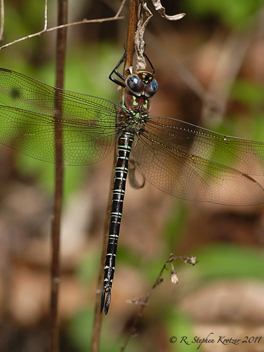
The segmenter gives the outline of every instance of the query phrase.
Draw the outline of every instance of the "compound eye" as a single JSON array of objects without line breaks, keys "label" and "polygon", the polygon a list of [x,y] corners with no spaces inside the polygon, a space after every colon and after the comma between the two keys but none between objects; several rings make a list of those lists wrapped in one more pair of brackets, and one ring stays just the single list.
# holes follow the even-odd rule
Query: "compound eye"
[{"label": "compound eye", "polygon": [[155,79],[151,81],[145,88],[144,92],[146,97],[151,97],[157,92],[158,88],[158,84],[156,80]]},{"label": "compound eye", "polygon": [[142,93],[144,88],[144,84],[142,80],[136,75],[132,75],[128,76],[125,82],[126,85],[129,90],[136,95],[140,96]]}]

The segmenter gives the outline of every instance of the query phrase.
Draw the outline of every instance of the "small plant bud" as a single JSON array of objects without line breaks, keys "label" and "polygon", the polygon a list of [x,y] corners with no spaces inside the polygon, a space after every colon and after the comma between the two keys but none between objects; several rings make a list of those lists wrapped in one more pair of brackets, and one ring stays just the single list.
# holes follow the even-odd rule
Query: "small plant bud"
[{"label": "small plant bud", "polygon": [[171,282],[174,284],[178,284],[179,280],[176,272],[171,272],[170,279],[171,277]]}]

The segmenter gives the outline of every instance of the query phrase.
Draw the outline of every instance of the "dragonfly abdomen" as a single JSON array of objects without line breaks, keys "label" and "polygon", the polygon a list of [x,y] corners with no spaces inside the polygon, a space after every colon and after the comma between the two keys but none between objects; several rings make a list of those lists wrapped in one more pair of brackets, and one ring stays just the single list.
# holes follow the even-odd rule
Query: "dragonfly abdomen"
[{"label": "dragonfly abdomen", "polygon": [[[118,139],[117,159],[115,169],[114,183],[113,192],[109,233],[109,238],[106,258],[104,270],[104,287],[102,295],[101,312],[103,308],[106,315],[110,306],[111,296],[111,291],[115,268],[115,259],[122,215],[123,205],[128,168],[128,162],[134,138],[134,134],[130,132],[124,132]],[[106,292],[107,294],[106,300],[105,297]]]}]

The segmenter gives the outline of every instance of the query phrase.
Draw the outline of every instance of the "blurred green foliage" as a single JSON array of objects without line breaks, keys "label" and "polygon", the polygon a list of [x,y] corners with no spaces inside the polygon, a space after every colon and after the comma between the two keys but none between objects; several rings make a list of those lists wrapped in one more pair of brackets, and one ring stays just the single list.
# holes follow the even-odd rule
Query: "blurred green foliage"
[{"label": "blurred green foliage", "polygon": [[[68,325],[69,336],[77,347],[79,352],[86,352],[90,350],[92,337],[91,335],[93,324],[94,315],[94,311],[84,308],[75,315]],[[106,352],[119,351],[123,341],[120,337],[116,339],[117,333],[115,330],[116,324],[113,317],[108,315],[103,324],[101,334],[102,336],[100,346],[100,352]],[[126,352],[141,351],[141,347],[136,339],[132,339],[126,349]]]},{"label": "blurred green foliage", "polygon": [[89,285],[93,282],[94,282],[98,274],[98,270],[100,263],[100,248],[97,248],[97,249],[90,252],[85,255],[81,260],[76,268],[76,274],[78,278],[82,285]]},{"label": "blurred green foliage", "polygon": [[[115,101],[117,100],[117,94],[115,89],[113,89],[113,85],[108,78],[111,68],[108,62],[111,62],[113,67],[117,63],[120,53],[114,51],[112,46],[107,44],[103,45],[99,48],[91,47],[84,50],[79,48],[69,53],[65,70],[66,74],[65,83],[65,88],[74,91],[74,90],[91,95],[102,97]],[[42,186],[46,187],[51,192],[53,191],[54,179],[54,165],[39,161],[26,156],[17,152],[17,163],[22,173],[39,175],[39,179]],[[86,174],[87,167],[65,167],[65,199],[82,183]],[[32,76],[51,84],[55,81],[54,68],[54,62],[48,62],[34,72],[29,68],[24,67],[24,72],[30,71]],[[8,65],[7,68],[13,68],[13,65]],[[87,59],[85,62],[84,55]]]},{"label": "blurred green foliage", "polygon": [[234,82],[230,96],[231,99],[236,99],[246,104],[250,105],[254,109],[258,110],[263,108],[264,103],[263,102],[263,97],[264,85],[263,83],[259,83],[247,80],[246,80],[239,79]]},{"label": "blurred green foliage", "polygon": [[[246,282],[264,282],[264,274],[263,269],[264,265],[263,250],[259,248],[240,246],[233,244],[222,244],[216,243],[209,246],[196,250],[194,254],[196,255],[199,262],[194,266],[185,264],[180,260],[176,260],[173,264],[180,280],[178,285],[172,284],[171,295],[171,299],[168,299],[168,291],[166,294],[167,299],[156,302],[157,291],[161,298],[163,290],[169,287],[162,284],[157,287],[150,297],[146,310],[142,319],[151,319],[149,316],[159,317],[166,326],[166,332],[168,341],[171,336],[186,336],[190,339],[195,336],[194,327],[195,322],[188,315],[183,312],[178,304],[178,291],[185,295],[199,290],[216,282]],[[88,350],[90,342],[89,337],[92,325],[93,316],[92,311],[88,311],[84,308],[75,315],[69,326],[69,330],[72,341],[79,347],[80,352]],[[152,260],[148,260],[136,257],[139,263],[141,276],[146,282],[146,292],[142,292],[142,296],[148,292],[158,277],[160,271],[167,259],[168,253],[164,250],[161,254]],[[115,324],[114,320],[118,318],[110,313],[105,320],[102,336],[102,341],[101,351],[106,352],[117,349],[125,339],[125,333],[116,340],[116,332],[112,331]],[[83,285],[86,283],[87,287],[91,287],[91,264],[95,269],[91,257],[97,264],[98,260],[95,255],[90,252],[82,262],[78,275]],[[147,341],[144,340],[144,335],[139,334],[137,338],[130,341],[127,351],[147,350]],[[171,351],[193,351],[197,349],[197,344],[186,345],[185,343],[170,344]],[[164,281],[168,283],[170,280],[170,265],[168,265],[168,270],[164,270],[163,277]],[[122,245],[118,251],[117,265],[121,268],[124,256],[120,255],[122,250]],[[134,268],[135,257],[130,255],[126,260],[126,264],[130,262]],[[135,312],[138,312],[138,306],[135,306]],[[140,342],[140,346],[136,345]]]},{"label": "blurred green foliage", "polygon": [[230,95],[230,99],[240,104],[243,108],[244,113],[239,113],[233,114],[232,119],[235,125],[236,125],[235,134],[240,130],[243,136],[257,140],[264,141],[264,118],[263,120],[264,103],[263,98],[264,84],[259,82],[255,82],[250,80],[237,79],[234,83],[231,90]]},{"label": "blurred green foliage", "polygon": [[263,4],[262,0],[222,0],[221,1],[217,0],[212,1],[212,0],[187,0],[183,3],[186,7],[184,11],[188,14],[195,16],[197,18],[203,18],[213,16],[219,19],[223,24],[227,25],[231,28],[241,27],[246,24],[250,17],[256,13],[262,8]]},{"label": "blurred green foliage", "polygon": [[[118,52],[111,43],[98,43],[81,46],[77,40],[76,43],[71,42],[67,52],[65,71],[65,89],[104,98],[118,103],[118,97],[117,90],[108,78],[109,74],[120,58],[123,52],[123,48]],[[0,66],[14,70],[39,80],[47,84],[54,86],[55,80],[55,36],[56,32],[51,32],[20,42],[1,51],[1,62]],[[5,41],[0,44],[4,44],[38,31],[43,28],[44,20],[44,2],[37,2],[33,0],[26,0],[15,5],[7,3],[5,9],[5,28],[4,35]],[[54,165],[39,161],[26,156],[20,153],[16,154],[17,164],[22,173],[38,176],[41,186],[43,186],[51,193],[53,192],[54,182]],[[65,182],[64,193],[66,202],[68,197],[83,181],[87,174],[87,167],[65,167]],[[54,21],[57,14],[53,12],[54,4],[48,3],[48,26],[55,25]],[[30,7],[31,11],[27,11]]]},{"label": "blurred green foliage", "polygon": [[199,282],[199,286],[219,279],[241,280],[248,279],[264,281],[264,273],[263,269],[264,265],[263,249],[233,244],[219,244],[219,243],[204,248],[196,252],[197,258],[199,262],[196,267],[197,283]]},{"label": "blurred green foliage", "polygon": [[187,223],[188,207],[187,203],[181,200],[176,200],[173,207],[170,212],[168,219],[166,221],[164,228],[164,239],[166,243],[167,247],[166,248],[168,252],[172,249],[170,248],[176,248],[178,243],[179,243],[182,238],[184,229],[185,229]]},{"label": "blurred green foliage", "polygon": [[[171,310],[167,317],[166,322],[168,336],[168,340],[174,336],[177,338],[177,342],[171,344],[172,351],[183,352],[193,352],[197,351],[197,344],[193,343],[188,344],[182,341],[185,337],[188,342],[193,340],[193,336],[195,336],[193,329],[193,323],[191,319],[187,315],[175,310]],[[203,350],[202,348],[198,349],[202,352]]]},{"label": "blurred green foliage", "polygon": [[[196,290],[216,280],[264,280],[263,267],[263,254],[261,249],[227,244],[216,244],[191,253],[196,255],[199,262],[195,267],[184,265],[180,260],[174,263],[176,270],[187,278],[187,292]],[[118,102],[118,96],[115,86],[108,80],[108,75],[119,59],[123,52],[122,46],[117,50],[113,44],[100,42],[92,44],[86,43],[72,43],[68,49],[66,64],[65,89],[109,99],[114,102]],[[44,34],[40,37],[27,40],[1,51],[1,66],[18,71],[54,86],[55,78],[54,47],[54,34]],[[173,248],[177,247],[188,219],[188,205],[177,202],[164,227],[163,237],[165,244],[159,254],[151,259],[140,258],[128,248],[121,245],[118,251],[117,266],[124,264],[140,268],[140,272],[150,289]],[[225,25],[232,29],[246,25],[248,21],[263,5],[263,0],[223,0],[219,1],[203,0],[185,0],[184,5],[184,11],[190,16],[201,19],[212,17],[216,18]],[[39,30],[43,27],[43,16],[44,2],[32,0],[22,1],[18,7],[13,6],[11,1],[6,3],[5,32],[5,43]],[[263,85],[247,81],[236,81],[231,92],[231,98],[246,105],[252,118],[253,139],[264,140],[263,102]],[[154,308],[162,316],[167,329],[167,336],[180,335],[192,336],[193,323],[188,316],[176,311],[177,304],[169,300]],[[68,328],[70,335],[80,352],[90,350],[91,332],[93,321],[93,309],[83,309],[71,321]],[[41,184],[52,193],[54,180],[54,165],[45,163],[17,153],[17,163],[22,173],[37,174]],[[77,274],[82,284],[90,287],[98,266],[99,256],[97,251],[90,251],[77,269]],[[65,199],[83,182],[87,172],[87,167],[66,167],[65,172]],[[115,325],[110,314],[105,320],[101,350],[106,352],[117,350],[122,341],[114,341],[117,333],[114,329]],[[236,135],[237,125],[245,123],[237,116],[233,116],[218,127],[218,132],[228,135]],[[192,352],[197,346],[174,345],[171,350]],[[135,338],[128,347],[127,351],[139,351],[143,350]],[[169,270],[164,276],[165,280],[169,280]]]},{"label": "blurred green foliage", "polygon": [[[92,338],[91,334],[93,325],[93,318],[94,312],[91,310],[83,309],[75,315],[75,316],[71,321],[68,326],[69,337],[74,341],[74,343],[80,352],[85,352],[90,350],[91,342]],[[114,341],[111,335],[111,326],[108,321],[103,327],[102,334],[104,337],[101,344],[100,351],[109,352],[113,351],[119,346]]]}]

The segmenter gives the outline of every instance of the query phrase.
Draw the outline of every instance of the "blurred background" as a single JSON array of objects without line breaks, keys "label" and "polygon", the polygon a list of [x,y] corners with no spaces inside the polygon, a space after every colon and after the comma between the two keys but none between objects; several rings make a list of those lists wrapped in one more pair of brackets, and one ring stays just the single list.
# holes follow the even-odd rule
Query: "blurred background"
[{"label": "blurred background", "polygon": [[[217,342],[219,335],[248,341],[239,345],[215,343],[202,345],[199,351],[264,351],[264,221],[263,206],[231,207],[183,201],[165,194],[146,182],[144,189],[135,190],[127,186],[110,311],[103,324],[101,351],[118,351],[139,308],[127,301],[145,295],[150,289],[171,252],[177,255],[195,255],[200,262],[193,267],[178,262],[173,263],[179,279],[178,286],[171,283],[168,270],[164,276],[164,282],[154,291],[138,327],[138,333],[130,342],[126,351],[195,351],[198,344],[169,343],[170,336],[186,336],[191,341],[195,335],[205,339],[209,333]],[[264,141],[264,63],[264,5],[262,0],[173,0],[162,1],[168,15],[185,12],[186,16],[180,21],[170,22],[160,17],[149,3],[154,15],[149,24],[145,37],[147,54],[155,67],[159,90],[152,102],[151,115],[173,117],[230,135]],[[2,145],[0,153],[0,352],[48,352],[48,330],[50,251],[50,228],[53,200],[54,166],[28,157]],[[81,352],[89,350],[93,320],[94,303],[107,201],[110,184],[112,156],[99,163],[88,167],[66,167],[65,173],[64,203],[62,229],[62,275],[60,299],[61,352]],[[96,96],[118,103],[120,93],[107,77],[122,55],[126,35],[128,8],[128,3],[122,11],[123,20],[69,27],[68,32],[65,89]],[[16,44],[0,51],[0,66],[20,72],[51,85],[55,83],[55,31]],[[24,0],[13,0],[6,3],[3,45],[19,38],[41,30],[44,22],[44,1]],[[121,1],[99,0],[95,1],[69,0],[69,22],[114,16]],[[56,26],[56,2],[48,1],[48,27]],[[257,181],[264,185],[263,177]]]}]

